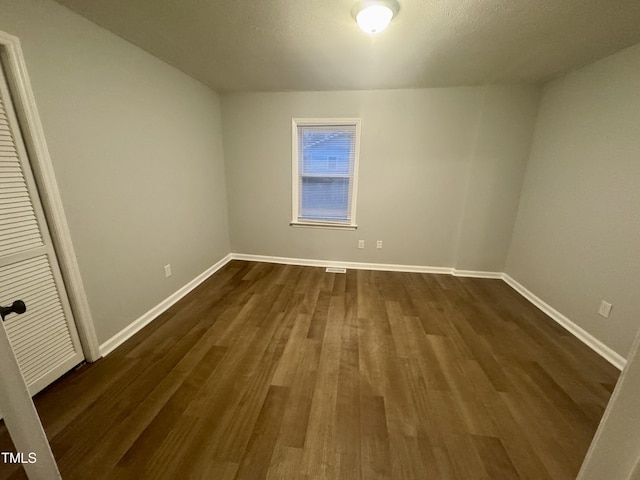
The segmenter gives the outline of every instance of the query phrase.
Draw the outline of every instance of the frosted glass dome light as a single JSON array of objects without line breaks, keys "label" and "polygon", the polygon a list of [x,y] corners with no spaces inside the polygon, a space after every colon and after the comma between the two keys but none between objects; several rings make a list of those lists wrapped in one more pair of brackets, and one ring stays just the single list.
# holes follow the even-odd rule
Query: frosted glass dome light
[{"label": "frosted glass dome light", "polygon": [[364,1],[364,0],[354,5],[353,14],[359,26],[365,33],[372,34],[376,34],[381,32],[386,28],[397,13],[399,9],[398,3],[394,0],[377,0]]}]

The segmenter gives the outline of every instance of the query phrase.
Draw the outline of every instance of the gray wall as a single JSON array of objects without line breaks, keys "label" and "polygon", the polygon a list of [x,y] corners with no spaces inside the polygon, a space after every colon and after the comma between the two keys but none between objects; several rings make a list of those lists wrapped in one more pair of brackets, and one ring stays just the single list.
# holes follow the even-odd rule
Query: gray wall
[{"label": "gray wall", "polygon": [[627,480],[640,480],[640,421],[640,411],[638,407],[638,397],[640,390],[640,335],[638,335],[629,357],[628,362],[618,382],[583,464],[577,480],[600,480],[604,479]]},{"label": "gray wall", "polygon": [[[626,356],[640,323],[640,297],[638,293],[640,268],[640,44],[583,68],[546,86],[542,99],[506,272],[542,299],[620,354]],[[602,298],[614,304],[610,318],[605,320],[596,314]]]},{"label": "gray wall", "polygon": [[[103,342],[219,260],[229,252],[226,200],[219,99],[213,91],[161,61],[53,2],[30,0],[0,0],[0,30],[20,38],[62,197],[99,341]],[[169,279],[164,279],[163,266],[170,262],[174,273]]]},{"label": "gray wall", "polygon": [[[301,258],[444,267],[503,272],[539,98],[538,89],[531,87],[495,87],[373,91],[230,94],[222,96],[224,146],[228,188],[231,250],[240,253]],[[358,231],[345,231],[291,227],[291,121],[292,117],[358,117],[362,119],[357,215]],[[366,241],[365,250],[356,249],[358,238]],[[375,240],[383,240],[383,250],[375,250]]]}]

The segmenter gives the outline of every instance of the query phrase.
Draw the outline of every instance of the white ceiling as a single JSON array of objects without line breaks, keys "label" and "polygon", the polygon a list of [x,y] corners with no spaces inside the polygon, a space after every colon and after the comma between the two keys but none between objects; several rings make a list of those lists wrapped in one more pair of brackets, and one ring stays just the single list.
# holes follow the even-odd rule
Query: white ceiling
[{"label": "white ceiling", "polygon": [[472,85],[491,83],[541,83],[640,41],[640,0],[400,0],[400,12],[385,32],[373,38],[362,33],[350,15],[355,0],[57,0],[62,4],[153,54],[218,91],[262,91],[372,89]]}]

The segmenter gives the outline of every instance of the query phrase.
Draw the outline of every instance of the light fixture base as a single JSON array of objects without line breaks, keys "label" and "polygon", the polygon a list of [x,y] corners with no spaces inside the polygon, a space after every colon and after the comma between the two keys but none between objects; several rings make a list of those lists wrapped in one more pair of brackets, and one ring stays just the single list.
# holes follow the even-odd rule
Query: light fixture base
[{"label": "light fixture base", "polygon": [[[376,34],[386,29],[391,20],[396,17],[400,9],[400,6],[397,0],[359,0],[354,5],[351,11],[352,16],[361,29],[366,33],[371,34]],[[366,28],[358,19],[358,14],[371,7],[385,7],[391,11],[391,17],[383,27],[379,29],[374,29]]]}]

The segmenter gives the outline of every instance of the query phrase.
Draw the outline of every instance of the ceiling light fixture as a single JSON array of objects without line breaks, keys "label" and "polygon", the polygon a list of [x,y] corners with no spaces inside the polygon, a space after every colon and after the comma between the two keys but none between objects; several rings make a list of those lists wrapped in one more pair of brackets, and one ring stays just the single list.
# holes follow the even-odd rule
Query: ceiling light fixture
[{"label": "ceiling light fixture", "polygon": [[352,10],[352,14],[359,26],[365,33],[372,34],[376,34],[382,32],[389,24],[393,18],[399,12],[399,3],[395,0],[360,0],[354,6]]}]

